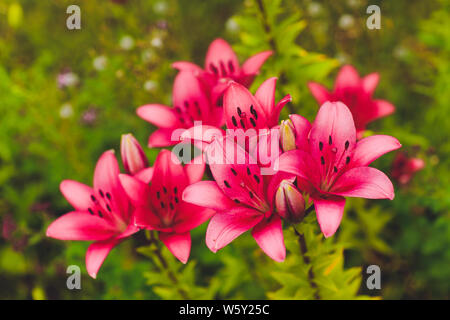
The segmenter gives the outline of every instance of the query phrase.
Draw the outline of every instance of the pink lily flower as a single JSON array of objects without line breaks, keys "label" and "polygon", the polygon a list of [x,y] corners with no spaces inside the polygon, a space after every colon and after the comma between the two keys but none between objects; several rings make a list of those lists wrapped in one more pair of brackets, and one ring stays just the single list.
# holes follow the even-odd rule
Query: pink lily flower
[{"label": "pink lily flower", "polygon": [[225,92],[224,97],[224,110],[227,128],[230,129],[262,129],[276,127],[278,124],[280,113],[285,104],[293,100],[289,94],[275,104],[275,90],[277,78],[273,77],[263,82],[258,89],[254,96],[242,85],[236,82],[231,82]]},{"label": "pink lily flower", "polygon": [[145,183],[149,183],[151,181],[154,169],[153,167],[149,167],[149,162],[141,146],[132,134],[123,134],[121,140],[121,156],[123,165],[126,173],[131,174]]},{"label": "pink lily flower", "polygon": [[204,172],[205,163],[198,164],[190,163],[183,167],[174,154],[167,150],[162,150],[155,161],[153,177],[150,185],[134,177],[124,174],[118,176],[128,196],[136,208],[135,217],[135,222],[137,226],[151,230],[158,230],[159,238],[166,246],[173,255],[183,263],[187,262],[190,254],[191,244],[190,230],[195,228],[203,223],[211,217],[213,211],[184,202],[181,197],[185,188],[190,184],[201,180]]},{"label": "pink lily flower", "polygon": [[273,51],[264,51],[254,55],[247,60],[240,66],[237,56],[229,44],[224,39],[215,39],[210,45],[206,56],[204,69],[190,62],[181,61],[173,63],[173,67],[181,71],[187,71],[192,72],[201,78],[203,82],[207,84],[211,91],[212,100],[215,105],[222,106],[221,97],[230,79],[241,84],[246,87],[250,86],[261,67],[268,58],[272,55]]},{"label": "pink lily flower", "polygon": [[203,124],[218,127],[223,123],[223,109],[211,104],[202,84],[199,79],[189,72],[180,72],[175,79],[173,89],[173,102],[174,108],[159,104],[150,104],[142,106],[137,109],[138,116],[159,128],[149,136],[148,147],[163,147],[175,145],[180,142],[180,137],[183,131],[193,126],[195,121],[199,121]]},{"label": "pink lily flower", "polygon": [[336,232],[342,218],[345,202],[345,197],[359,197],[371,199],[394,199],[394,191],[392,183],[384,173],[368,165],[383,154],[397,149],[401,147],[400,143],[394,137],[383,135],[376,135],[365,138],[357,142],[355,125],[350,111],[342,102],[325,102],[321,107],[312,126],[307,120],[300,116],[292,117],[296,132],[304,134],[296,134],[296,140],[297,149],[283,153],[279,159],[279,170],[297,175],[297,182],[300,189],[309,193],[314,204],[319,224],[325,237],[330,237]]},{"label": "pink lily flower", "polygon": [[[224,94],[224,112],[227,129],[237,129],[233,134],[236,136],[240,134],[244,135],[246,134],[250,135],[249,129],[256,130],[252,133],[256,135],[260,134],[259,129],[277,129],[281,109],[293,99],[289,94],[282,98],[279,102],[275,103],[275,90],[277,78],[273,77],[263,82],[253,96],[245,86],[231,80]],[[183,133],[181,137],[184,140],[190,140],[201,141],[207,144],[211,143],[217,137],[224,136],[227,132],[211,126],[202,125],[193,127]]]},{"label": "pink lily flower", "polygon": [[86,266],[88,273],[92,278],[96,278],[99,269],[110,251],[125,238],[135,233],[138,229],[134,224],[133,209],[119,181],[119,166],[113,151],[105,151],[98,161],[94,173],[93,188],[73,180],[64,180],[60,185],[60,190],[69,203],[73,206],[75,210],[64,215],[55,220],[47,229],[46,235],[52,238],[64,240],[95,241],[89,247],[86,254]]},{"label": "pink lily flower", "polygon": [[391,171],[391,175],[393,179],[397,180],[400,184],[404,185],[408,183],[412,178],[416,172],[421,170],[425,167],[425,163],[422,159],[418,158],[409,158],[404,152],[399,152],[396,156],[393,162]]},{"label": "pink lily flower", "polygon": [[216,181],[201,181],[188,186],[183,193],[183,201],[214,210],[215,214],[211,219],[207,229],[206,238],[206,244],[211,251],[216,252],[226,246],[241,234],[251,229],[252,235],[260,247],[269,257],[278,262],[285,260],[286,251],[283,238],[281,219],[273,210],[276,187],[267,177],[261,175],[261,168],[247,152],[230,138],[225,137],[216,139],[206,148],[206,154],[212,174]]},{"label": "pink lily flower", "polygon": [[379,73],[372,73],[362,78],[361,79],[356,70],[353,66],[347,65],[342,67],[338,74],[333,91],[330,92],[320,84],[313,82],[308,83],[310,91],[320,105],[327,101],[335,102],[336,101],[341,101],[349,108],[353,116],[357,132],[357,137],[361,138],[364,131],[368,123],[391,114],[395,111],[395,107],[390,102],[383,100],[373,99],[372,96],[379,81]]}]

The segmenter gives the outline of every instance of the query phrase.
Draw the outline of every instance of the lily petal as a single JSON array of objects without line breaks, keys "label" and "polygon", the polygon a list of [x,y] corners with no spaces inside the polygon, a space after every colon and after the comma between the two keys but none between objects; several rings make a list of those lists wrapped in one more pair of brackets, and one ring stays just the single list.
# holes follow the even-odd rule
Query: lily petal
[{"label": "lily petal", "polygon": [[310,136],[310,146],[311,154],[317,163],[320,164],[320,169],[322,176],[326,175],[327,168],[331,167],[335,167],[335,172],[340,171],[347,163],[351,158],[354,149],[356,144],[356,130],[352,115],[349,109],[342,102],[326,102],[320,108],[311,129]]},{"label": "lily petal", "polygon": [[280,157],[279,160],[279,170],[285,172],[290,173],[299,177],[307,180],[317,185],[319,181],[318,171],[316,168],[316,164],[312,158],[310,154],[302,150],[294,150],[283,153]]},{"label": "lily petal", "polygon": [[178,141],[180,140],[175,139],[174,140],[172,136],[175,130],[171,129],[166,129],[162,128],[154,131],[150,136],[148,142],[148,147],[153,148],[165,147],[174,145],[180,142]]},{"label": "lily petal", "polygon": [[100,268],[107,256],[110,252],[121,240],[113,239],[108,241],[102,241],[96,242],[90,245],[87,251],[86,256],[86,266],[88,273],[91,277],[95,279]]},{"label": "lily petal", "polygon": [[206,234],[206,243],[208,247],[212,252],[216,252],[227,245],[244,232],[252,228],[263,219],[263,215],[259,212],[255,210],[243,207],[237,207],[227,212],[218,213],[213,216],[208,226]]},{"label": "lily petal", "polygon": [[119,178],[125,192],[134,205],[140,205],[144,206],[149,204],[150,190],[149,185],[136,178],[126,174],[119,174]]},{"label": "lily petal", "polygon": [[180,71],[185,71],[192,72],[195,74],[201,74],[203,71],[203,69],[197,65],[193,63],[185,61],[177,61],[172,64],[172,67]]},{"label": "lily petal", "polygon": [[49,237],[61,240],[79,240],[81,241],[104,240],[108,239],[118,234],[118,231],[115,226],[107,220],[94,215],[92,215],[86,212],[78,212],[74,211],[66,214],[53,221],[47,229],[46,234]]},{"label": "lily petal", "polygon": [[263,51],[252,56],[245,61],[242,66],[242,73],[246,75],[254,75],[258,74],[261,67],[265,62],[273,53],[272,51]]},{"label": "lily petal", "polygon": [[215,181],[199,181],[199,182],[192,184],[185,188],[183,192],[183,200],[189,203],[191,203],[199,206],[213,209],[217,211],[224,211],[233,208],[236,204],[227,196],[223,192],[219,187]]},{"label": "lily petal", "polygon": [[402,146],[397,139],[393,137],[385,135],[374,135],[365,138],[357,142],[357,143],[350,167],[358,167],[367,166],[375,160],[384,154],[400,148]]},{"label": "lily petal", "polygon": [[288,94],[282,98],[275,106],[273,109],[273,113],[272,113],[269,121],[268,122],[268,126],[271,127],[272,127],[278,124],[281,111],[284,106],[288,103],[292,101],[292,98],[290,94]]},{"label": "lily petal", "polygon": [[256,98],[245,87],[238,83],[232,82],[229,86],[224,95],[224,113],[225,115],[227,128],[232,129],[240,128],[244,130],[250,129],[267,128],[267,117],[266,113]]},{"label": "lily petal", "polygon": [[369,167],[358,167],[346,171],[335,183],[332,188],[331,192],[336,195],[352,197],[358,197],[370,199],[387,199],[394,200],[394,189],[392,184],[388,177],[382,172],[377,169]]},{"label": "lily petal", "polygon": [[349,87],[357,87],[360,83],[360,78],[357,71],[353,66],[350,65],[346,65],[342,67],[338,73],[335,84],[335,92],[338,91],[342,90]]},{"label": "lily petal", "polygon": [[184,202],[182,202],[179,207],[175,220],[173,224],[173,230],[177,233],[181,233],[189,231],[199,226],[211,218],[215,214],[215,210],[201,207]]},{"label": "lily petal", "polygon": [[181,234],[175,233],[171,233],[159,232],[159,238],[166,246],[173,255],[184,264],[187,262],[190,254],[191,244],[191,239],[190,232],[186,232]]},{"label": "lily petal", "polygon": [[190,184],[200,181],[201,180],[202,180],[204,173],[206,165],[206,163],[203,159],[203,154],[200,154],[200,155],[191,160],[191,162],[187,163],[184,167]]},{"label": "lily petal", "polygon": [[[244,203],[254,207],[256,199],[264,199],[263,188],[263,181],[259,167],[254,159],[241,147],[234,142],[233,139],[225,137],[226,138],[217,139],[209,145],[206,152],[207,158],[212,174],[218,185],[227,196],[238,203]],[[245,186],[245,192],[243,192],[243,186]],[[262,205],[260,202],[256,205]]]},{"label": "lily petal", "polygon": [[219,38],[214,40],[209,46],[205,61],[205,69],[209,72],[221,77],[226,77],[234,74],[238,74],[240,70],[239,65],[238,59],[235,53],[229,44],[224,40]]},{"label": "lily petal", "polygon": [[308,82],[308,87],[314,97],[318,103],[320,105],[321,105],[327,101],[331,100],[331,95],[325,87],[318,83],[314,82]]},{"label": "lily petal", "polygon": [[275,91],[277,79],[276,77],[272,77],[266,80],[260,85],[255,94],[255,98],[259,101],[261,106],[264,110],[266,115],[271,115],[275,105]]},{"label": "lily petal", "polygon": [[174,81],[173,88],[173,97],[172,97],[174,109],[177,114],[176,115],[180,120],[179,124],[175,127],[182,127],[181,120],[184,124],[191,123],[196,120],[206,121],[210,119],[211,106],[210,102],[205,93],[205,88],[197,77],[193,73],[183,71],[178,73]]},{"label": "lily petal", "polygon": [[137,115],[141,118],[149,122],[158,127],[163,128],[175,128],[181,126],[181,124],[175,111],[175,110],[167,106],[159,104],[150,104],[139,107],[136,111]]},{"label": "lily petal", "polygon": [[154,169],[153,167],[149,167],[140,171],[133,176],[135,177],[143,182],[148,184],[149,183],[151,182],[153,175]]},{"label": "lily petal", "polygon": [[296,140],[295,142],[297,148],[306,151],[310,150],[309,149],[309,139],[308,141],[310,130],[311,132],[311,125],[309,121],[305,118],[299,115],[295,114],[290,114],[289,117],[294,127]]},{"label": "lily petal", "polygon": [[78,211],[87,211],[92,204],[91,195],[95,192],[92,188],[86,185],[76,181],[72,180],[63,180],[60,185],[60,191],[71,205]]},{"label": "lily petal", "polygon": [[380,77],[378,73],[372,73],[362,78],[362,85],[365,92],[371,96],[374,92],[378,84]]},{"label": "lily petal", "polygon": [[328,199],[322,199],[318,198],[313,200],[314,204],[319,225],[322,232],[326,238],[330,237],[335,233],[339,226],[343,215],[345,203],[345,198],[339,197],[335,197]]},{"label": "lily petal", "polygon": [[371,121],[392,114],[395,110],[395,106],[393,105],[389,102],[385,100],[374,100],[373,103],[373,109],[371,113],[369,121]]},{"label": "lily petal", "polygon": [[272,215],[272,217],[268,219],[264,219],[255,226],[252,231],[252,235],[262,250],[272,259],[278,262],[284,261],[286,256],[286,250],[283,236],[281,220],[278,215]]},{"label": "lily petal", "polygon": [[119,181],[119,166],[113,150],[105,151],[98,161],[95,169],[93,183],[94,189],[101,194],[102,192],[111,202],[113,212],[120,215],[126,222],[128,218],[129,201]]}]

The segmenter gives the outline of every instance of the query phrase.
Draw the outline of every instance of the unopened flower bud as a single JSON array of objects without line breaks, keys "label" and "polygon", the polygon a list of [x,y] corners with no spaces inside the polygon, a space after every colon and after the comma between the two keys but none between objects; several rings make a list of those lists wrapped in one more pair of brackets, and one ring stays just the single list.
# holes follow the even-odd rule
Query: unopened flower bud
[{"label": "unopened flower bud", "polygon": [[289,118],[288,120],[284,120],[281,122],[280,129],[280,140],[282,149],[284,152],[297,149],[296,148],[296,139],[294,126],[291,120]]},{"label": "unopened flower bud", "polygon": [[298,223],[303,219],[305,211],[305,202],[303,196],[300,191],[296,188],[294,184],[284,179],[280,184],[275,196],[275,204],[278,214],[284,219],[290,222],[294,223]]},{"label": "unopened flower bud", "polygon": [[136,140],[132,134],[123,134],[121,140],[121,155],[123,164],[126,172],[131,174],[135,174],[143,169],[148,167],[149,163],[147,158],[141,146],[137,140]]}]

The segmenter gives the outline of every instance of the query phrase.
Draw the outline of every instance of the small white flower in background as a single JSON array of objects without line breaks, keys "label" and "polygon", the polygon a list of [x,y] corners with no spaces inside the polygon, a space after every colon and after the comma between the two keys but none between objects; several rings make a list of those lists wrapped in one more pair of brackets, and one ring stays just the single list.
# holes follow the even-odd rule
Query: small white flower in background
[{"label": "small white flower in background", "polygon": [[153,47],[160,48],[162,47],[163,43],[162,39],[159,37],[155,37],[151,40],[151,44]]},{"label": "small white flower in background", "polygon": [[130,50],[134,48],[134,44],[135,44],[134,40],[131,36],[127,35],[125,36],[123,36],[120,40],[120,47],[125,50]]},{"label": "small white flower in background", "polygon": [[121,78],[124,76],[124,71],[121,69],[120,69],[116,71],[116,77],[120,79]]},{"label": "small white flower in background", "polygon": [[61,118],[66,119],[71,117],[72,115],[73,117],[73,109],[71,104],[69,103],[64,103],[60,108],[60,109],[59,113]]},{"label": "small white flower in background", "polygon": [[354,26],[355,22],[355,20],[353,16],[349,14],[345,14],[341,16],[338,22],[338,26],[342,29],[346,30],[349,29]]},{"label": "small white flower in background", "polygon": [[399,45],[395,47],[393,51],[393,56],[397,58],[397,59],[401,59],[405,58],[408,54],[409,53],[408,49],[401,45]]},{"label": "small white flower in background", "polygon": [[347,0],[347,4],[351,7],[354,8],[358,8],[360,7],[362,3],[361,0]]},{"label": "small white flower in background", "polygon": [[239,26],[235,19],[231,18],[226,22],[226,29],[230,32],[234,33],[238,31],[239,30]]},{"label": "small white flower in background", "polygon": [[157,82],[152,80],[149,80],[144,83],[144,89],[147,91],[152,91],[156,89],[157,87]]},{"label": "small white flower in background", "polygon": [[66,72],[60,73],[57,77],[57,81],[59,88],[70,87],[72,87],[78,84],[79,82],[79,77],[75,73],[68,71],[70,72]]},{"label": "small white flower in background", "polygon": [[307,10],[310,15],[314,17],[314,16],[318,16],[322,11],[322,5],[320,3],[316,2],[311,2],[308,6]]},{"label": "small white flower in background", "polygon": [[342,64],[346,64],[350,63],[350,59],[346,54],[342,53],[338,53],[335,58]]},{"label": "small white flower in background", "polygon": [[153,50],[147,49],[148,50],[144,50],[141,55],[141,58],[144,63],[146,62],[150,62],[151,61],[155,58],[155,54],[154,54]]},{"label": "small white flower in background", "polygon": [[93,65],[94,69],[100,71],[105,69],[107,65],[107,57],[103,55],[96,57],[93,61]]},{"label": "small white flower in background", "polygon": [[163,13],[167,12],[168,8],[168,6],[167,2],[163,1],[159,1],[155,3],[153,8],[155,12],[159,14],[163,14]]}]

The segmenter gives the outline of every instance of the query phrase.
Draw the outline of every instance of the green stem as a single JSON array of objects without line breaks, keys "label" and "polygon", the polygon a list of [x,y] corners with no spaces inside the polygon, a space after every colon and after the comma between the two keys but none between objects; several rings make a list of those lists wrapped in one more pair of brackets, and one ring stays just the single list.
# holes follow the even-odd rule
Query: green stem
[{"label": "green stem", "polygon": [[[294,225],[293,227],[295,232],[298,238],[298,241],[303,260],[306,265],[310,265],[311,261],[308,255],[307,256],[308,251],[304,234],[298,232]],[[313,288],[314,292],[314,297],[317,301],[321,299],[319,293],[318,287],[315,281],[315,277],[313,269],[311,264],[309,269],[308,276],[308,281],[311,287]],[[312,206],[306,210],[308,211]]]},{"label": "green stem", "polygon": [[[264,30],[268,38],[268,41],[271,48],[274,53],[278,55],[279,53],[275,40],[273,36],[272,29],[268,20],[268,18],[266,10],[264,5],[263,0],[256,0],[257,5],[260,13],[262,17],[262,22]],[[280,84],[284,85],[288,82],[287,81],[285,73],[282,70],[279,75],[279,78]],[[290,114],[294,114],[296,113],[292,104],[288,102],[287,106]]]},{"label": "green stem", "polygon": [[174,273],[171,271],[167,262],[163,256],[159,244],[158,246],[158,241],[156,240],[154,231],[149,231],[148,233],[146,229],[146,235],[149,240],[149,243],[155,245],[155,250],[154,248],[153,252],[156,256],[161,264],[163,268],[161,269],[160,267],[160,272],[166,272],[169,277],[169,278],[177,289],[180,295],[183,299],[188,300],[190,299],[187,293],[182,289],[178,287],[179,283]]}]

